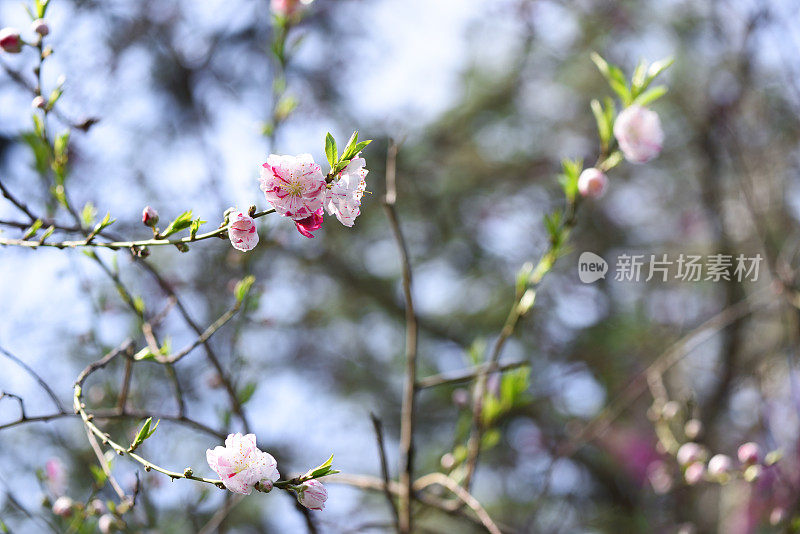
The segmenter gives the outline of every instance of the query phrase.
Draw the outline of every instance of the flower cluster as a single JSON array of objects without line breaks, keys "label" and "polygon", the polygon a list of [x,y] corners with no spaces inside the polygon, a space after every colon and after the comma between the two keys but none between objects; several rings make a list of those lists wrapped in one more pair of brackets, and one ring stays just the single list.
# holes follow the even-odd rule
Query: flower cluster
[{"label": "flower cluster", "polygon": [[270,155],[262,167],[259,179],[260,188],[277,213],[293,220],[298,231],[307,238],[314,238],[313,232],[322,227],[324,211],[334,216],[345,226],[352,227],[360,212],[361,201],[366,187],[366,160],[360,156],[360,152],[370,141],[359,142],[355,131],[341,157],[336,153],[335,142],[329,133],[326,142],[326,151],[331,168],[327,176],[309,153],[296,156],[284,155]]},{"label": "flower cluster", "polygon": [[[255,435],[235,433],[228,436],[225,441],[225,445],[206,450],[207,462],[220,478],[225,488],[234,493],[249,495],[254,489],[265,493],[271,491],[280,477],[274,457],[258,448]],[[296,485],[290,485],[289,488],[295,491],[299,503],[312,510],[322,510],[327,499],[327,491],[322,483],[313,478]],[[303,478],[317,477],[337,473],[331,468],[332,456],[328,461],[307,473]]]},{"label": "flower cluster", "polygon": [[[639,74],[633,76],[629,84],[625,79],[620,68],[610,64],[595,53],[592,58],[603,75],[622,101],[624,108],[617,115],[615,105],[611,99],[607,99],[605,107],[597,100],[592,101],[592,110],[596,118],[602,151],[600,159],[595,166],[582,171],[577,179],[576,190],[581,196],[595,198],[602,196],[608,187],[608,180],[606,172],[618,164],[623,158],[632,163],[646,163],[658,156],[661,151],[664,139],[664,134],[658,114],[645,107],[666,93],[666,86],[650,87],[652,81],[672,63],[671,59],[654,62],[648,69],[644,63],[638,68]],[[614,141],[620,150],[612,150]]]},{"label": "flower cluster", "polygon": [[229,435],[226,439],[224,447],[218,446],[214,449],[207,450],[206,455],[208,464],[220,477],[224,486],[229,490],[235,493],[249,495],[253,489],[268,491],[272,489],[273,483],[279,479],[276,460],[269,454],[258,449],[254,433],[244,435],[237,433]]}]

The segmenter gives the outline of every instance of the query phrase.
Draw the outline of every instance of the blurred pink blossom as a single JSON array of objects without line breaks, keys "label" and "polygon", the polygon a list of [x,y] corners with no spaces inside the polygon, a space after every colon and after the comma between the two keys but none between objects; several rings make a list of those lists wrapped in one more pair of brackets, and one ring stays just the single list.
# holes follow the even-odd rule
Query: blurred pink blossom
[{"label": "blurred pink blossom", "polygon": [[64,492],[66,480],[65,481],[66,476],[64,468],[60,460],[56,458],[51,458],[46,462],[45,467],[46,479],[48,487],[53,494],[60,495]]},{"label": "blurred pink blossom", "polygon": [[737,452],[737,456],[740,462],[744,464],[753,464],[758,462],[761,454],[759,445],[753,442],[749,442],[741,445]]},{"label": "blurred pink blossom", "polygon": [[656,157],[662,149],[664,135],[658,115],[653,111],[640,106],[630,106],[621,112],[615,121],[613,132],[626,159],[634,163],[645,163]]},{"label": "blurred pink blossom", "polygon": [[255,434],[244,435],[237,433],[229,435],[226,439],[224,447],[218,446],[214,449],[207,450],[207,461],[209,465],[220,477],[226,488],[235,493],[249,495],[257,484],[266,491],[270,490],[273,484],[279,477],[276,460],[269,454],[258,449]]}]

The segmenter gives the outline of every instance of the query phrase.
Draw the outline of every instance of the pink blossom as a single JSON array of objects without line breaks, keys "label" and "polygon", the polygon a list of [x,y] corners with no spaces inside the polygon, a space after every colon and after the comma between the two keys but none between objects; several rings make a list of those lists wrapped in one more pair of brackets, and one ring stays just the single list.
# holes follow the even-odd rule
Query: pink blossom
[{"label": "pink blossom", "polygon": [[760,455],[760,447],[755,442],[749,442],[741,445],[737,451],[737,455],[740,462],[744,464],[753,464],[759,461]]},{"label": "pink blossom", "polygon": [[656,157],[661,152],[664,135],[658,115],[653,111],[640,106],[630,106],[621,112],[615,121],[613,132],[626,159],[634,163],[644,163]]},{"label": "pink blossom", "polygon": [[64,496],[57,498],[52,507],[52,511],[55,515],[63,517],[69,517],[72,513],[73,501],[71,498]]},{"label": "pink blossom", "polygon": [[708,471],[711,476],[720,476],[730,472],[732,465],[732,461],[729,456],[722,454],[717,454],[710,459],[708,466]]},{"label": "pink blossom", "polygon": [[98,523],[98,529],[102,534],[106,534],[110,533],[112,529],[116,522],[116,520],[114,516],[110,514],[104,514],[99,518]]},{"label": "pink blossom", "polygon": [[323,225],[323,209],[321,208],[310,217],[300,220],[296,220],[295,223],[297,230],[306,237],[313,238],[314,236],[311,232],[318,230]]},{"label": "pink blossom", "polygon": [[328,496],[327,491],[322,483],[315,479],[303,483],[298,490],[298,501],[306,508],[319,511],[323,509]]},{"label": "pink blossom", "polygon": [[294,220],[301,220],[310,217],[323,206],[326,189],[326,182],[320,166],[316,164],[310,154],[302,154],[295,157],[286,155],[281,156],[272,154],[262,166],[260,178],[260,187],[266,198],[274,207],[278,214],[289,217]]},{"label": "pink blossom", "polygon": [[241,251],[248,251],[253,249],[258,244],[259,238],[254,219],[250,217],[243,212],[239,211],[234,213],[231,217],[232,221],[228,229],[229,238],[233,247]]},{"label": "pink blossom", "polygon": [[292,15],[295,11],[297,7],[298,0],[271,0],[270,4],[270,8],[273,13],[277,15],[286,17]]},{"label": "pink blossom", "polygon": [[600,197],[605,193],[608,184],[608,180],[605,174],[597,168],[588,168],[581,173],[578,180],[578,190],[581,195],[585,197],[591,197],[596,198]]},{"label": "pink blossom", "polygon": [[348,227],[352,227],[356,218],[360,213],[360,203],[366,187],[365,178],[369,171],[364,167],[366,163],[364,158],[356,157],[342,170],[337,181],[332,184],[331,188],[327,190],[325,198],[325,206],[329,215],[335,215],[342,224]]},{"label": "pink blossom", "polygon": [[257,483],[264,490],[269,491],[274,483],[279,477],[276,460],[269,454],[258,449],[255,434],[248,434],[243,436],[239,433],[228,435],[225,441],[225,447],[219,446],[212,450],[207,450],[207,461],[209,465],[220,477],[226,488],[235,493],[249,495]]},{"label": "pink blossom", "polygon": [[1,50],[7,53],[17,53],[21,52],[22,42],[19,31],[14,28],[8,27],[0,29],[0,50]]},{"label": "pink blossom", "polygon": [[60,495],[64,491],[65,483],[65,471],[59,459],[55,458],[50,458],[45,465],[45,470],[48,488],[56,495]]},{"label": "pink blossom", "polygon": [[45,98],[40,95],[33,98],[31,105],[33,108],[42,109],[46,109],[47,105],[47,100],[46,102]]},{"label": "pink blossom", "polygon": [[684,444],[678,449],[676,457],[678,462],[681,466],[685,466],[691,463],[704,459],[705,455],[705,450],[699,445],[693,442],[689,442]]},{"label": "pink blossom", "polygon": [[687,467],[684,473],[684,477],[688,485],[692,485],[696,484],[702,480],[706,472],[706,468],[704,464],[700,462],[694,462]]}]

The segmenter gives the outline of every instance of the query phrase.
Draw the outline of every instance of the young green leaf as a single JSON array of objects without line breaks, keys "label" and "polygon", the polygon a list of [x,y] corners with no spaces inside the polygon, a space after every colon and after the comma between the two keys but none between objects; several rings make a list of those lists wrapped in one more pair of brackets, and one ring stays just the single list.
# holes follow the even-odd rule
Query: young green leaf
[{"label": "young green leaf", "polygon": [[164,238],[190,227],[192,223],[192,211],[190,210],[184,212],[171,222],[167,227],[161,234]]},{"label": "young green leaf", "polygon": [[338,155],[336,143],[332,135],[328,132],[326,136],[325,145],[325,151],[327,159],[332,169],[335,167],[338,161]]},{"label": "young green leaf", "polygon": [[634,105],[645,106],[655,101],[665,95],[668,91],[667,86],[663,85],[659,85],[647,90],[639,95],[635,98],[632,104]]}]

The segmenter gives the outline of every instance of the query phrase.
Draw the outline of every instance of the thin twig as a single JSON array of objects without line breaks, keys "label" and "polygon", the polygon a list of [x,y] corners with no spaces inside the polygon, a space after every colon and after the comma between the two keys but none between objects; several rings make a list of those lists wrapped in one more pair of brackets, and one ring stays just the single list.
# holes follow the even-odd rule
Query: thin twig
[{"label": "thin twig", "polygon": [[379,418],[372,412],[370,416],[375,431],[377,446],[379,453],[382,474],[384,482],[384,493],[389,504],[391,512],[393,524],[396,531],[400,531],[398,511],[394,499],[390,490],[390,478],[388,464],[385,451],[382,424]]},{"label": "thin twig", "polygon": [[418,390],[470,381],[483,374],[490,374],[493,372],[503,372],[530,365],[528,361],[515,361],[503,364],[499,364],[486,363],[470,368],[453,373],[442,373],[423,378],[417,381],[417,388]]},{"label": "thin twig", "polygon": [[492,534],[502,534],[501,529],[497,526],[477,499],[455,481],[446,475],[442,473],[435,472],[420,478],[414,484],[414,489],[417,491],[421,490],[428,486],[435,484],[442,485],[451,491],[468,506],[473,510],[488,532]]},{"label": "thin twig", "polygon": [[60,413],[67,413],[61,402],[52,389],[34,370],[23,361],[2,347],[0,347],[0,353],[10,359],[22,368],[37,381],[37,382],[46,392],[56,406]]},{"label": "thin twig", "polygon": [[418,330],[411,289],[412,275],[408,249],[400,227],[395,207],[396,197],[396,159],[398,147],[394,142],[390,142],[387,154],[386,183],[386,194],[383,202],[401,258],[402,266],[403,291],[405,302],[405,315],[406,329],[405,352],[406,369],[401,416],[400,457],[400,467],[399,480],[402,490],[399,500],[399,526],[401,532],[412,532],[412,515],[411,510],[414,446],[413,439],[415,420],[417,356]]},{"label": "thin twig", "polygon": [[[63,249],[68,248],[91,247],[107,248],[112,250],[136,248],[152,246],[178,245],[187,244],[222,236],[228,229],[231,223],[206,233],[175,239],[155,239],[105,242],[86,239],[54,242],[43,242],[35,240],[0,238],[0,245],[18,246],[36,249],[41,246]],[[274,208],[254,214],[253,219],[275,212]]]}]

